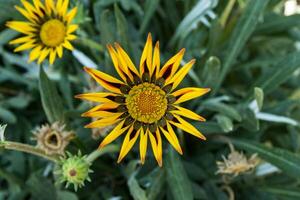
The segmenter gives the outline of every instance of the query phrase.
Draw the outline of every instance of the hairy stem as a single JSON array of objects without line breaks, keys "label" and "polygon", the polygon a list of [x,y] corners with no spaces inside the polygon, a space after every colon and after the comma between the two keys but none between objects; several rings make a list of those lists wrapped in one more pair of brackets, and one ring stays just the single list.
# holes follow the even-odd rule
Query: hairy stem
[{"label": "hairy stem", "polygon": [[9,141],[5,141],[4,143],[3,141],[1,145],[0,143],[0,147],[3,147],[4,149],[18,151],[27,153],[41,157],[42,157],[51,161],[56,162],[58,161],[58,157],[54,156],[47,155],[45,152],[45,151],[42,150],[30,145],[21,143]]}]

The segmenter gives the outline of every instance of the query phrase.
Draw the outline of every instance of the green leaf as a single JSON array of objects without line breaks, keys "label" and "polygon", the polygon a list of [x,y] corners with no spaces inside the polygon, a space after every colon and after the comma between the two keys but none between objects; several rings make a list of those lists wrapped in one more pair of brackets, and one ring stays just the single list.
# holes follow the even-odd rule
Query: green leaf
[{"label": "green leaf", "polygon": [[216,117],[217,121],[225,133],[229,132],[233,130],[233,124],[231,119],[226,116],[222,115],[217,115]]},{"label": "green leaf", "polygon": [[144,32],[146,29],[149,23],[157,8],[159,4],[159,1],[161,0],[147,0],[145,3],[145,15],[144,15],[142,23],[140,29],[140,33],[144,33]]},{"label": "green leaf", "polygon": [[148,200],[154,200],[158,199],[159,195],[163,192],[165,184],[166,175],[165,170],[163,170],[159,169],[159,170],[158,174],[157,174],[152,182],[148,192]]},{"label": "green leaf", "polygon": [[129,44],[128,37],[128,27],[126,19],[124,15],[117,5],[116,3],[114,6],[115,19],[116,17],[117,32],[120,38],[120,41],[122,45],[125,49],[128,49],[129,46],[127,45]]},{"label": "green leaf", "polygon": [[238,21],[231,35],[229,40],[227,49],[224,50],[226,53],[224,57],[223,65],[219,79],[217,83],[216,88],[213,92],[215,94],[219,88],[230,69],[232,65],[235,61],[237,57],[249,38],[255,29],[257,23],[261,15],[269,1],[270,0],[249,0],[247,5],[244,11]]},{"label": "green leaf", "polygon": [[242,118],[238,111],[234,108],[230,106],[220,102],[212,101],[205,101],[207,102],[203,103],[203,106],[207,109],[215,111],[219,113],[221,113],[237,121],[241,121],[242,119]]},{"label": "green leaf", "polygon": [[282,196],[298,199],[300,199],[300,193],[299,189],[295,189],[274,187],[261,187],[263,188],[259,188],[263,191],[273,194],[277,196]]},{"label": "green leaf", "polygon": [[0,119],[1,119],[5,122],[12,124],[16,123],[17,119],[13,112],[10,111],[2,107],[0,107]]},{"label": "green leaf", "polygon": [[258,25],[256,29],[255,33],[260,34],[268,34],[272,33],[272,34],[280,32],[287,31],[292,28],[300,25],[300,15],[298,14],[293,15],[289,16],[280,15],[273,13],[268,13],[264,18],[264,22]]},{"label": "green leaf", "polygon": [[78,197],[74,193],[66,191],[58,191],[57,194],[57,200],[78,200]]},{"label": "green leaf", "polygon": [[33,198],[37,200],[56,200],[57,198],[56,190],[54,186],[51,182],[51,181],[40,175],[36,173],[34,174],[32,174],[26,184]]},{"label": "green leaf", "polygon": [[290,78],[296,69],[297,70],[300,66],[300,52],[296,52],[288,54],[284,57],[273,67],[265,74],[261,75],[261,76],[254,85],[263,89],[263,90],[266,95],[275,89],[281,84]]},{"label": "green leaf", "polygon": [[285,173],[293,178],[300,178],[300,156],[289,151],[283,149],[277,148],[276,147],[270,148],[258,143],[247,140],[244,140],[232,139],[232,143],[236,146],[247,151],[249,151],[253,153],[258,153],[261,158],[267,161],[276,166],[280,169]]},{"label": "green leaf", "polygon": [[212,57],[209,57],[205,64],[204,69],[202,74],[202,78],[204,81],[204,86],[212,88],[213,91],[215,87],[215,84],[217,81],[220,73],[221,65],[219,58],[214,56],[210,56]]},{"label": "green leaf", "polygon": [[168,184],[174,200],[183,200],[181,199],[188,200],[194,200],[192,186],[190,181],[179,157],[175,152],[173,149],[169,148],[169,152],[166,156],[165,168],[167,173],[167,182]]},{"label": "green leaf", "polygon": [[49,122],[52,123],[58,121],[63,122],[65,121],[64,116],[64,110],[62,102],[54,83],[52,83],[46,74],[43,68],[44,67],[40,67],[40,72],[39,76],[40,82],[39,86],[40,90],[42,105],[47,117]]},{"label": "green leaf", "polygon": [[127,184],[129,188],[130,193],[132,196],[134,200],[147,200],[146,192],[141,188],[138,182],[135,177],[135,173],[133,173],[129,178],[127,182]]},{"label": "green leaf", "polygon": [[257,87],[254,88],[254,93],[255,99],[257,103],[259,110],[261,110],[263,105],[264,94],[262,89]]}]

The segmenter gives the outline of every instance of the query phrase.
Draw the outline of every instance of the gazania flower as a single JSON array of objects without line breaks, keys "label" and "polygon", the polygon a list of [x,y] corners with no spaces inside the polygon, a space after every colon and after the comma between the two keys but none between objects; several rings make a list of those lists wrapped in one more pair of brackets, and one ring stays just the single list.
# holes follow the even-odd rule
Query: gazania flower
[{"label": "gazania flower", "polygon": [[29,21],[11,21],[6,23],[8,27],[26,35],[11,41],[10,44],[22,44],[15,49],[15,52],[31,49],[29,57],[29,62],[38,59],[38,63],[43,62],[46,57],[49,56],[49,61],[51,65],[55,60],[57,55],[61,58],[63,54],[63,48],[66,48],[72,51],[73,47],[69,41],[76,39],[76,36],[72,34],[79,26],[71,23],[77,11],[77,6],[68,12],[67,12],[69,0],[59,0],[55,1],[51,0],[45,0],[44,4],[39,0],[33,0],[33,4],[31,4],[25,0],[21,0],[24,8],[15,5],[16,9]]},{"label": "gazania flower", "polygon": [[89,93],[76,96],[82,99],[102,103],[82,115],[86,117],[96,117],[99,119],[85,126],[88,128],[94,128],[108,126],[113,124],[117,124],[113,130],[107,135],[100,145],[100,149],[110,143],[120,136],[124,134],[124,140],[119,154],[118,163],[124,158],[139,138],[140,157],[143,164],[146,156],[148,138],[151,144],[154,155],[159,165],[162,165],[162,134],[166,138],[173,147],[182,155],[182,150],[173,128],[174,126],[205,141],[205,138],[197,129],[183,118],[188,118],[200,121],[204,121],[205,119],[192,111],[180,106],[181,103],[203,95],[211,89],[190,87],[184,88],[174,91],[186,75],[196,60],[192,60],[179,69],[180,63],[184,54],[184,48],[165,63],[161,69],[160,64],[159,42],[157,42],[153,51],[151,35],[149,33],[140,61],[139,72],[135,67],[133,63],[129,57],[119,44],[115,43],[115,49],[110,45],[107,46],[115,68],[122,80],[117,79],[105,73],[89,68],[84,69],[89,74],[101,85],[110,92]]}]

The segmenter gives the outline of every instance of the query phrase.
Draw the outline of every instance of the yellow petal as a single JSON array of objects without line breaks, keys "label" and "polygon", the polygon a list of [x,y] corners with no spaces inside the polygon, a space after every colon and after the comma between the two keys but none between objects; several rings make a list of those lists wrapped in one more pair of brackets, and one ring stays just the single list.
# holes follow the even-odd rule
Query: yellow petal
[{"label": "yellow petal", "polygon": [[35,10],[40,17],[43,17],[45,15],[43,14],[45,13],[41,12],[41,8],[45,9],[41,2],[39,1],[41,0],[33,0],[34,5],[36,9]]},{"label": "yellow petal", "polygon": [[95,128],[108,126],[114,124],[120,120],[119,117],[123,114],[121,113],[115,113],[109,117],[106,118],[102,118],[93,122],[92,122],[89,124],[84,127],[86,128]]},{"label": "yellow petal", "polygon": [[210,88],[202,88],[186,87],[188,88],[183,88],[172,93],[176,98],[177,99],[174,104],[178,104],[195,98],[199,97],[209,92],[210,90]]},{"label": "yellow petal", "polygon": [[139,76],[139,73],[136,68],[132,61],[128,55],[118,43],[114,43],[117,50],[119,61],[121,62],[121,66],[125,68],[124,69],[128,71],[127,73],[131,78],[134,75]]},{"label": "yellow petal", "polygon": [[34,36],[24,36],[13,40],[8,43],[11,44],[17,44],[21,43],[30,42],[34,40],[35,42],[35,39],[31,38]]},{"label": "yellow petal", "polygon": [[178,120],[178,122],[170,121],[169,122],[179,128],[186,132],[191,134],[203,140],[206,140],[205,136],[201,133],[192,125],[180,117],[176,115],[173,116]]},{"label": "yellow petal", "polygon": [[110,91],[121,94],[120,88],[124,83],[121,81],[107,74],[97,70],[90,68],[85,67],[84,70],[94,78],[101,86]]},{"label": "yellow petal", "polygon": [[150,33],[149,32],[147,39],[140,61],[140,71],[141,75],[146,71],[150,73],[150,72],[154,71],[152,69],[152,37]]},{"label": "yellow petal", "polygon": [[48,14],[51,14],[52,10],[54,10],[55,7],[54,4],[53,0],[45,0],[45,3]]},{"label": "yellow petal", "polygon": [[183,152],[180,145],[179,141],[173,129],[170,124],[170,123],[167,122],[167,131],[165,130],[161,127],[160,129],[165,137],[178,153],[182,155],[183,153]]},{"label": "yellow petal", "polygon": [[14,49],[14,52],[17,52],[25,50],[30,49],[36,46],[37,45],[32,42],[28,42],[26,43],[25,43],[21,45]]},{"label": "yellow petal", "polygon": [[156,76],[157,78],[160,70],[160,54],[159,45],[159,41],[157,41],[154,49],[153,62],[152,70],[151,75],[154,72]]},{"label": "yellow petal", "polygon": [[128,153],[132,148],[136,141],[141,130],[140,128],[136,133],[133,129],[133,126],[131,126],[128,131],[123,142],[117,162],[120,163],[123,159]]},{"label": "yellow petal", "polygon": [[34,23],[35,23],[35,21],[36,17],[33,15],[32,15],[26,10],[18,6],[15,6],[16,9],[25,17],[30,21]]},{"label": "yellow petal", "polygon": [[67,34],[71,34],[72,33],[78,29],[78,25],[76,24],[72,24],[70,25],[69,25],[67,30]]},{"label": "yellow petal", "polygon": [[38,64],[41,64],[46,58],[49,54],[50,53],[50,49],[47,47],[45,47],[41,52],[41,54],[38,60]]},{"label": "yellow petal", "polygon": [[66,14],[69,3],[69,0],[64,0],[61,6],[60,11],[61,16],[64,16]]},{"label": "yellow petal", "polygon": [[70,10],[66,16],[66,19],[68,23],[72,23],[71,22],[75,16],[77,12],[77,7],[74,7],[71,11]]},{"label": "yellow petal", "polygon": [[67,40],[71,41],[76,39],[78,37],[76,35],[70,34],[68,36],[67,34],[66,40]]},{"label": "yellow petal", "polygon": [[103,103],[106,102],[112,102],[111,98],[112,99],[115,99],[113,98],[117,95],[113,93],[100,92],[102,93],[88,93],[76,95],[75,98],[83,99],[86,100],[90,101]]},{"label": "yellow petal", "polygon": [[112,142],[116,139],[122,134],[129,128],[129,126],[124,128],[123,129],[124,121],[124,120],[118,124],[104,139],[99,146],[100,149],[104,147]]},{"label": "yellow petal", "polygon": [[62,45],[58,45],[60,46],[56,47],[57,55],[58,53],[59,58],[62,58],[63,53],[63,49]]},{"label": "yellow petal", "polygon": [[[56,0],[56,9],[59,13],[61,11],[61,7],[62,7],[63,0]],[[65,1],[66,0],[64,0],[64,1]]]},{"label": "yellow petal", "polygon": [[186,49],[181,49],[178,53],[167,61],[162,68],[159,73],[159,77],[162,77],[167,81],[172,77],[177,70],[183,57],[185,50]]},{"label": "yellow petal", "polygon": [[155,136],[151,133],[149,131],[149,136],[153,152],[154,156],[157,161],[159,166],[162,167],[162,143],[161,136],[159,130],[160,129],[157,129],[155,135],[157,136]]},{"label": "yellow petal", "polygon": [[28,12],[31,14],[35,12],[36,10],[33,5],[29,3],[29,2],[25,0],[21,0],[21,1],[23,5],[27,11]]},{"label": "yellow petal", "polygon": [[49,63],[52,65],[54,63],[56,56],[56,50],[55,49],[51,49],[49,59]]},{"label": "yellow petal", "polygon": [[104,103],[97,106],[96,106],[90,110],[86,112],[81,115],[83,117],[108,117],[112,115],[113,113],[118,112],[114,110],[120,105],[117,103],[110,102],[108,103]]},{"label": "yellow petal", "polygon": [[144,164],[146,156],[147,149],[148,133],[148,128],[145,134],[143,130],[143,127],[140,132],[140,155],[141,163]]},{"label": "yellow petal", "polygon": [[42,47],[41,45],[40,45],[36,47],[30,52],[29,57],[29,61],[31,62],[38,58],[40,56]]},{"label": "yellow petal", "polygon": [[205,118],[204,118],[201,116],[190,110],[179,106],[174,106],[178,109],[176,110],[169,111],[174,114],[175,114],[191,119],[199,121],[206,121]]},{"label": "yellow petal", "polygon": [[30,22],[14,21],[10,21],[6,23],[6,27],[7,26],[10,28],[22,33],[26,34],[30,34],[36,30],[32,25]]},{"label": "yellow petal", "polygon": [[121,62],[119,62],[117,53],[114,49],[109,43],[107,46],[107,48],[108,50],[114,66],[117,72],[124,82],[128,80],[126,80],[126,75],[124,74],[128,74],[128,69],[126,65],[121,65]]},{"label": "yellow petal", "polygon": [[41,49],[41,53],[38,60],[38,64],[41,64],[39,63],[43,62],[50,52],[50,49],[46,47],[42,50]]},{"label": "yellow petal", "polygon": [[181,82],[187,74],[191,68],[194,64],[195,63],[195,59],[192,60],[186,64],[171,78],[169,82],[166,83],[166,85],[170,83],[173,83],[172,90],[176,88]]},{"label": "yellow petal", "polygon": [[63,44],[62,45],[66,48],[72,51],[74,48],[70,42],[66,40],[65,40]]}]

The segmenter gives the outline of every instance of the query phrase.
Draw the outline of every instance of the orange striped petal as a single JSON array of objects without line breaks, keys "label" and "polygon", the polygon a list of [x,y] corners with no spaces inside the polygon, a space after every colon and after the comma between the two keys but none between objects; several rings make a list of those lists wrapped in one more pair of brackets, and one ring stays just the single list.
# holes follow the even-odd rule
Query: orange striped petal
[{"label": "orange striped petal", "polygon": [[188,88],[183,88],[176,91],[172,93],[176,98],[176,100],[174,104],[178,104],[195,98],[199,97],[209,92],[210,90],[210,88],[202,88],[186,87]]},{"label": "orange striped petal", "polygon": [[124,83],[121,81],[107,74],[97,70],[90,68],[84,67],[85,71],[93,77],[101,86],[110,91],[121,94],[120,88]]},{"label": "orange striped petal", "polygon": [[162,68],[159,73],[159,77],[162,77],[167,81],[175,74],[178,69],[179,66],[184,54],[185,50],[186,49],[181,49],[177,54],[168,60]]},{"label": "orange striped petal", "polygon": [[118,162],[119,164],[132,148],[136,141],[140,133],[141,129],[137,130],[139,131],[134,131],[133,128],[133,126],[131,126],[128,131],[123,142],[119,155],[117,163]]},{"label": "orange striped petal", "polygon": [[176,110],[169,111],[174,114],[175,114],[191,119],[199,121],[206,121],[205,118],[204,118],[201,116],[190,110],[179,106],[174,106],[178,109]]},{"label": "orange striped petal", "polygon": [[173,116],[177,119],[178,122],[170,121],[169,122],[175,126],[192,135],[194,135],[194,136],[203,140],[206,140],[206,137],[200,132],[192,125],[180,117],[176,115]]},{"label": "orange striped petal", "polygon": [[148,72],[151,73],[153,71],[152,68],[152,37],[150,33],[149,32],[146,43],[144,47],[140,61],[140,72],[141,76],[144,72]]}]

